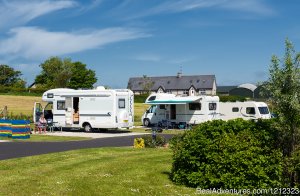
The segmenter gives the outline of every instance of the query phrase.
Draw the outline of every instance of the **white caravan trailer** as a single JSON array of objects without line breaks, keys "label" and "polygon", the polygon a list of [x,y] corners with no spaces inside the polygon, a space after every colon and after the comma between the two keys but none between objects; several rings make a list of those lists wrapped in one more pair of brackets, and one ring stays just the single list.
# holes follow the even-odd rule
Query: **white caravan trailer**
[{"label": "white caravan trailer", "polygon": [[219,96],[201,96],[177,97],[173,94],[161,93],[156,94],[152,94],[146,99],[145,104],[150,104],[151,106],[146,111],[143,115],[141,120],[144,126],[148,126],[162,122],[164,120],[171,122],[173,124],[182,124],[180,123],[189,124],[198,124],[209,120],[218,119],[219,107],[218,108],[219,100]]},{"label": "white caravan trailer", "polygon": [[228,120],[232,119],[241,118],[246,120],[250,120],[250,119],[254,120],[261,119],[270,119],[271,117],[267,104],[263,102],[247,101],[245,102],[220,102],[220,110],[219,108],[220,114],[220,119],[224,120]]},{"label": "white caravan trailer", "polygon": [[58,89],[47,90],[42,96],[42,100],[48,103],[44,110],[40,103],[35,103],[34,112],[34,122],[37,122],[40,114],[44,112],[46,120],[51,119],[58,127],[77,128],[83,128],[87,131],[91,131],[94,128],[105,129],[128,128],[133,127],[134,119],[134,96],[132,91],[127,89],[111,89],[107,90],[102,87],[98,87],[97,89],[89,90]]}]

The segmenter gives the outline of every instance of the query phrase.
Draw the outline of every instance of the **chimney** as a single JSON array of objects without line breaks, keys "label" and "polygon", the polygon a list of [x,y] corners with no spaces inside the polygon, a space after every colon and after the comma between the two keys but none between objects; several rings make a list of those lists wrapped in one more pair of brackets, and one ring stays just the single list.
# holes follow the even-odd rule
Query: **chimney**
[{"label": "chimney", "polygon": [[181,78],[182,74],[183,73],[179,72],[177,74],[177,78]]},{"label": "chimney", "polygon": [[181,65],[180,70],[177,74],[177,78],[181,78],[182,76],[182,67]]}]

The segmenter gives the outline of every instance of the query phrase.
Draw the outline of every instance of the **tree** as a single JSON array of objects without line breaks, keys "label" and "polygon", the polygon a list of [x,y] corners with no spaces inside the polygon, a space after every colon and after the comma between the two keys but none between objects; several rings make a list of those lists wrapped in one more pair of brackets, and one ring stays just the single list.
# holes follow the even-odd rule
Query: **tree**
[{"label": "tree", "polygon": [[[7,65],[0,65],[0,85],[7,86],[12,86],[17,85],[19,87],[25,87],[25,81],[24,81],[19,77],[22,75],[20,71],[16,71],[12,68]],[[18,84],[22,84],[21,86]]]},{"label": "tree", "polygon": [[[281,131],[281,141],[283,153],[287,160],[292,159],[293,154],[299,149],[296,148],[300,145],[299,138],[300,116],[300,71],[299,67],[300,57],[300,53],[296,53],[292,44],[287,38],[285,44],[285,54],[283,59],[281,61],[276,55],[272,56],[271,65],[269,71],[269,76],[268,81],[264,83],[265,92],[270,98],[270,100],[275,110],[278,115],[278,119],[277,123]],[[297,180],[297,174],[294,172],[289,172],[288,176],[292,185],[294,185]]]},{"label": "tree", "polygon": [[154,86],[154,82],[148,77],[146,76],[148,75],[143,75],[143,89],[146,93],[150,94],[153,86]]},{"label": "tree", "polygon": [[37,75],[35,79],[36,84],[41,85],[47,88],[61,88],[68,87],[77,89],[78,88],[91,88],[97,80],[95,76],[95,72],[89,69],[86,69],[86,65],[81,63],[82,62],[77,62],[73,63],[70,58],[61,59],[58,57],[51,57],[39,66],[42,68],[41,74]]},{"label": "tree", "polygon": [[72,63],[70,59],[63,59],[63,60],[58,57],[51,57],[39,66],[43,69],[40,75],[36,76],[35,82],[48,88],[52,88],[67,87],[67,85],[70,79],[72,74],[71,69]]},{"label": "tree", "polygon": [[86,68],[86,64],[84,64],[80,62],[74,62],[72,66],[72,75],[68,84],[68,87],[76,89],[81,88],[92,88],[93,86],[97,81],[96,75],[94,71]]}]

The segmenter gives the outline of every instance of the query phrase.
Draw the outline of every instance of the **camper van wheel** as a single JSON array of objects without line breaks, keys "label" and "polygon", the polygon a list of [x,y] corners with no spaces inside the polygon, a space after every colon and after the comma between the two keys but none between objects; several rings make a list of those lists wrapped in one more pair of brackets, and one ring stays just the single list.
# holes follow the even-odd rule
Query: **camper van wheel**
[{"label": "camper van wheel", "polygon": [[92,129],[91,125],[87,123],[87,124],[84,125],[84,128],[85,132],[91,132],[92,130]]},{"label": "camper van wheel", "polygon": [[143,125],[147,127],[151,126],[150,125],[150,120],[148,119],[144,119],[143,123],[144,121]]}]

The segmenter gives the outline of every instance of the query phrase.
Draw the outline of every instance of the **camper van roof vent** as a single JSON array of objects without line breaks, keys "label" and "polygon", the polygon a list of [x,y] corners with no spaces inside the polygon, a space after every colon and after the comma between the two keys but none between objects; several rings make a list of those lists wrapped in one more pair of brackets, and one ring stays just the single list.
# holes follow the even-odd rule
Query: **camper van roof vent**
[{"label": "camper van roof vent", "polygon": [[95,89],[98,90],[105,90],[105,87],[103,86],[99,86]]}]

